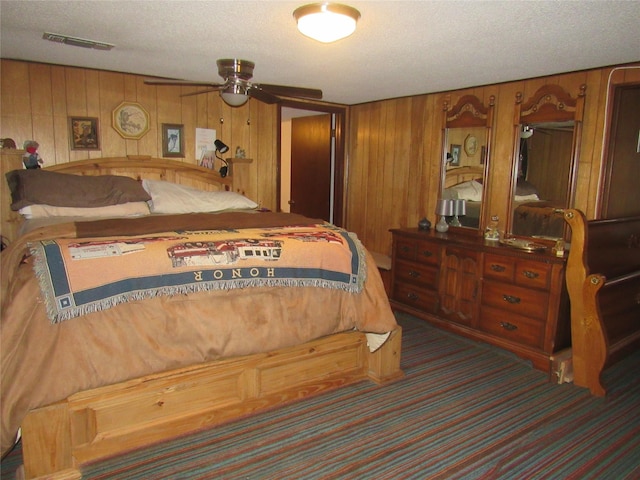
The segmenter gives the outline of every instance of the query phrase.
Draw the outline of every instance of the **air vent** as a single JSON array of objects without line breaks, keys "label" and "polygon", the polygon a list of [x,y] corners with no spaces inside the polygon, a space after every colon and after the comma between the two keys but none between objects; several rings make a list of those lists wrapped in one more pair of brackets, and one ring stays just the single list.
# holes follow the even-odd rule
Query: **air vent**
[{"label": "air vent", "polygon": [[43,35],[43,39],[51,41],[56,43],[60,43],[75,46],[86,48],[91,48],[99,50],[110,50],[115,46],[112,44],[108,44],[108,43],[74,37],[66,35],[45,32]]}]

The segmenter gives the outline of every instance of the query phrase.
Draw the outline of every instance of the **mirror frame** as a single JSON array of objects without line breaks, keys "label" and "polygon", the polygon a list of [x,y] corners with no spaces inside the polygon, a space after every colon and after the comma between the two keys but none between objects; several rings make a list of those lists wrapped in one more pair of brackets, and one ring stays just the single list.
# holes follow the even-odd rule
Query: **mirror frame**
[{"label": "mirror frame", "polygon": [[458,227],[450,226],[450,230],[463,233],[472,232],[481,235],[484,230],[486,223],[485,217],[486,213],[487,190],[486,186],[488,177],[491,154],[492,133],[495,101],[495,95],[489,96],[489,102],[486,107],[479,98],[473,95],[463,95],[450,110],[449,105],[449,100],[445,100],[443,110],[444,119],[443,123],[442,140],[441,174],[438,198],[442,196],[446,183],[446,171],[448,144],[448,128],[463,128],[486,127],[486,143],[485,158],[483,168],[483,188],[479,219],[479,224],[477,230],[471,227]]},{"label": "mirror frame", "polygon": [[[566,204],[557,208],[569,208],[573,205],[575,198],[576,180],[578,167],[586,91],[586,84],[581,84],[575,99],[560,86],[555,84],[548,84],[540,87],[533,96],[523,103],[523,92],[517,92],[516,96],[514,120],[514,130],[515,136],[512,160],[512,169],[510,191],[507,216],[507,231],[509,236],[513,236],[513,201],[515,193],[518,170],[518,160],[520,153],[520,129],[525,125],[540,123],[573,121],[574,125],[572,142]],[[565,224],[563,238],[567,238],[568,230]]]}]

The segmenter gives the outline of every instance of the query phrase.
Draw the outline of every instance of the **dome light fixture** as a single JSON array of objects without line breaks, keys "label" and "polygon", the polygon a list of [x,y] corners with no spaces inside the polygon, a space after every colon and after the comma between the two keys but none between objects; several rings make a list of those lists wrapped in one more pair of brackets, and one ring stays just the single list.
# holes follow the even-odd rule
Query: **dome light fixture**
[{"label": "dome light fixture", "polygon": [[249,99],[247,86],[240,81],[236,81],[227,86],[226,88],[220,91],[220,95],[225,103],[233,107],[237,107],[245,104]]},{"label": "dome light fixture", "polygon": [[357,9],[346,5],[327,2],[304,5],[298,8],[292,13],[296,20],[299,31],[303,34],[309,37],[324,43],[331,43],[351,35],[355,31],[357,22],[361,15]]}]

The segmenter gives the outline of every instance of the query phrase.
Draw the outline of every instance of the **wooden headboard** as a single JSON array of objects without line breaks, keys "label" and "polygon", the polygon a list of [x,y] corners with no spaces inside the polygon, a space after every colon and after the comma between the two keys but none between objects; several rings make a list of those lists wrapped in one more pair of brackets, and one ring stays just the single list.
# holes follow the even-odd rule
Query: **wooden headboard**
[{"label": "wooden headboard", "polygon": [[183,162],[148,156],[130,155],[126,157],[118,157],[90,159],[54,165],[46,168],[47,170],[70,174],[83,175],[116,175],[125,176],[137,179],[162,180],[193,187],[208,191],[231,190],[232,186],[232,177],[221,177],[217,171]]},{"label": "wooden headboard", "polygon": [[480,165],[476,166],[466,166],[454,168],[446,170],[445,184],[444,189],[458,184],[475,179],[482,179],[484,175],[484,166]]},{"label": "wooden headboard", "polygon": [[[232,190],[232,178],[229,176],[222,178],[217,171],[184,162],[146,156],[135,156],[131,155],[126,157],[115,157],[83,160],[49,166],[43,169],[61,173],[81,175],[117,175],[130,177],[140,180],[145,179],[167,181],[208,191],[227,191]],[[3,242],[14,242],[20,224],[22,220],[16,212],[10,211],[7,207],[2,209],[2,230]],[[11,204],[10,194],[7,188],[2,190],[2,204],[6,206]],[[17,165],[12,168],[21,168],[20,160]],[[6,182],[3,177],[2,181]]]}]

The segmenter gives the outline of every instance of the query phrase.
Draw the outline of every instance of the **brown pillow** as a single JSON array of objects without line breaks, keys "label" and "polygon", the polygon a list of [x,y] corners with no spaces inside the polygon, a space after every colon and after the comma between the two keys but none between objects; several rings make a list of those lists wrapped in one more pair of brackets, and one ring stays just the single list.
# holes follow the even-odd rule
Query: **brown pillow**
[{"label": "brown pillow", "polygon": [[140,183],[134,179],[127,177],[111,175],[95,176],[85,176],[59,173],[38,169],[12,170],[5,175],[12,195],[11,210],[17,210],[28,205],[41,204],[63,207],[96,207],[121,204],[129,202],[147,201],[151,199]]}]

